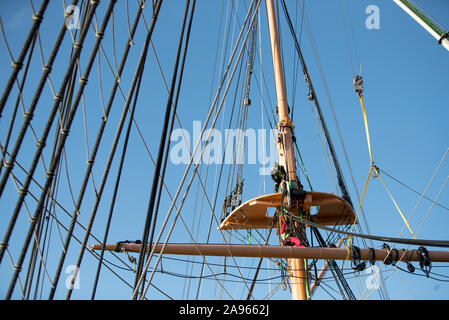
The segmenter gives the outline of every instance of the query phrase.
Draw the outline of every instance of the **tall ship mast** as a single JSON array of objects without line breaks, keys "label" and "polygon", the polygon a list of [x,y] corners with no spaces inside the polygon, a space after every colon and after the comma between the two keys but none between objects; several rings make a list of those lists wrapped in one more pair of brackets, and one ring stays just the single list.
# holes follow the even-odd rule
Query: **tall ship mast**
[{"label": "tall ship mast", "polygon": [[[449,238],[443,227],[447,219],[447,134],[442,132],[449,109],[443,91],[449,72],[440,72],[432,85],[420,77],[436,71],[436,57],[447,58],[447,31],[412,1],[395,0],[381,7],[347,1],[312,3],[305,1],[265,0],[208,2],[187,0],[181,5],[161,1],[74,1],[57,5],[44,0],[24,6],[10,3],[0,8],[3,59],[9,66],[1,81],[0,118],[1,167],[0,172],[0,249],[1,293],[6,300],[111,299],[155,300],[164,299],[268,299],[319,300],[396,299],[396,282],[405,283],[407,293],[427,286],[448,289]],[[414,65],[427,61],[417,77],[389,74],[402,68],[398,45],[386,35],[390,13],[411,29],[423,26],[437,41],[432,43],[423,31],[419,54],[434,57],[429,60],[406,48]],[[343,36],[336,38],[328,27],[326,43],[313,36],[310,20],[329,20],[338,9]],[[323,67],[332,70],[330,80],[340,79],[335,109]],[[369,37],[385,43],[385,48],[370,54]],[[418,116],[423,133],[420,137],[406,122],[416,123]],[[384,147],[402,133],[397,151]],[[405,90],[411,97],[407,107],[397,102]],[[398,172],[414,172],[400,179],[389,171],[391,165]],[[4,14],[14,9],[17,14],[16,24]],[[416,181],[414,174],[419,175],[419,192],[406,181]],[[425,106],[418,104],[431,94],[433,103]],[[412,86],[430,88],[432,92],[413,91]],[[321,61],[317,51],[324,45],[325,59]],[[19,27],[21,14],[31,16]],[[387,50],[393,55],[392,62],[384,59]],[[348,151],[344,136],[350,136]],[[313,55],[316,66],[308,61]]]}]

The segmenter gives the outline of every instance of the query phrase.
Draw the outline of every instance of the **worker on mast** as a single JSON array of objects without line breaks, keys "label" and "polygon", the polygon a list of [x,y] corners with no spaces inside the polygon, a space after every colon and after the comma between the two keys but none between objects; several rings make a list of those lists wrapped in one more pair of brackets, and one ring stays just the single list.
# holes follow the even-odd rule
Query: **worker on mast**
[{"label": "worker on mast", "polygon": [[288,229],[288,228],[286,223],[284,219],[283,224],[283,225],[281,229],[281,233],[282,245],[287,246],[291,246],[304,247],[301,243],[299,239],[296,237],[292,236]]},{"label": "worker on mast", "polygon": [[275,192],[275,193],[279,192],[279,187],[282,181],[286,179],[286,172],[283,166],[279,164],[276,162],[275,161],[271,169],[271,176],[274,182]]}]

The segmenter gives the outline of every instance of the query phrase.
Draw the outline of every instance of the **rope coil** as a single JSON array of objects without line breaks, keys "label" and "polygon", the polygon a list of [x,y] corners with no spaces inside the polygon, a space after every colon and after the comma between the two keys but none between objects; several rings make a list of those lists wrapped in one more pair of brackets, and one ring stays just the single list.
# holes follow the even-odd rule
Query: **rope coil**
[{"label": "rope coil", "polygon": [[429,278],[429,276],[431,268],[431,261],[429,255],[429,254],[426,248],[421,246],[417,250],[417,252],[419,256],[419,263],[420,267],[424,273],[425,273],[427,278]]},{"label": "rope coil", "polygon": [[358,272],[365,270],[366,266],[366,262],[365,261],[361,261],[361,253],[360,248],[359,248],[355,246],[350,246],[349,248],[351,253],[352,261],[353,266],[352,269]]}]

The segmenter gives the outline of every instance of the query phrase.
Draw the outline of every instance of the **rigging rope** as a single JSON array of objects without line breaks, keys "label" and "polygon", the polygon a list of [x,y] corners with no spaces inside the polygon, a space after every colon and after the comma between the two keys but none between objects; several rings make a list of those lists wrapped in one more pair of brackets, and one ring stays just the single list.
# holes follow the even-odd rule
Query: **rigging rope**
[{"label": "rigging rope", "polygon": [[338,184],[342,193],[343,198],[347,201],[352,205],[352,201],[349,194],[337,156],[324,119],[312,82],[311,78],[306,65],[297,37],[284,0],[281,1],[281,2],[286,19],[291,33],[293,38],[296,50],[300,60],[306,83],[312,98],[311,101],[313,101],[315,107],[319,115],[320,121],[322,125],[325,135],[335,168],[337,175],[338,180]]},{"label": "rigging rope", "polygon": [[[116,92],[119,87],[120,78],[126,63],[136,29],[141,16],[142,6],[142,2],[137,10],[131,34],[131,38],[126,40],[126,45],[122,55],[122,59],[120,63],[119,69],[112,87],[105,113],[98,131],[95,143],[91,153],[81,186],[77,201],[67,235],[60,258],[54,280],[55,287],[51,289],[49,299],[53,299],[55,291],[57,286],[71,238],[76,222],[77,224],[78,213],[81,207],[84,198],[87,185],[90,178],[99,147],[114,100]],[[117,132],[121,132],[121,126],[123,126],[129,105],[125,103],[120,121],[118,127]],[[116,133],[115,142],[113,142],[113,149],[118,142],[118,137],[119,133]],[[101,191],[100,193],[96,190],[95,194],[101,198]],[[108,160],[109,164],[113,160]]]},{"label": "rigging rope", "polygon": [[100,255],[99,263],[98,264],[91,296],[92,301],[95,297],[96,291],[101,269],[104,252],[104,248],[107,242],[107,239],[113,214],[116,200],[121,177],[126,153],[131,129],[139,93],[142,79],[142,74],[140,72],[136,90],[134,96],[134,102],[130,112],[128,126],[126,133],[124,142],[116,180],[114,184],[114,189],[107,220],[106,225],[103,242],[103,246]]},{"label": "rigging rope", "polygon": [[[360,199],[358,188],[352,170],[351,166],[342,135],[338,120],[337,120],[334,106],[331,98],[330,93],[320,60],[317,50],[317,48],[307,15],[303,10],[304,19],[306,30],[309,36],[309,38],[318,67],[324,87],[327,98],[332,114],[336,127],[338,135],[344,154],[347,165],[356,194],[358,199]],[[366,220],[366,216],[363,207],[361,207],[362,216],[365,222],[365,228],[369,231],[369,227]],[[384,288],[382,287],[381,293],[383,293]],[[358,228],[361,228],[360,225],[357,225]]]},{"label": "rigging rope", "polygon": [[[47,179],[41,197],[30,226],[28,233],[17,264],[20,268],[16,268],[7,292],[7,299],[10,299],[17,281],[18,276],[32,237],[36,223],[40,216],[44,200],[53,178],[58,158],[59,158],[70,129],[70,125],[75,115],[81,95],[77,95],[77,103],[72,107],[70,117],[68,124],[61,133],[61,141],[58,146],[57,154],[47,174]],[[48,121],[37,150],[35,154],[31,168],[30,173],[27,177],[27,181],[29,182],[34,172],[43,149],[52,123],[59,105],[61,101],[70,75],[81,52],[83,43],[88,31],[90,23],[99,1],[92,1],[90,4],[90,9],[86,20],[86,24],[81,31],[79,39],[75,46],[74,53],[71,59],[58,96],[49,117]],[[86,71],[80,86],[78,93],[82,93],[82,90],[86,84],[93,61],[97,52],[99,43],[102,38],[100,35],[95,43],[95,47],[92,51]],[[16,208],[20,210],[25,193],[21,193],[22,199],[17,204]],[[104,18],[102,32],[107,24],[109,14]],[[2,187],[6,182],[8,175],[4,175]],[[109,11],[112,11],[113,5],[111,5]]]},{"label": "rigging rope", "polygon": [[313,222],[311,221],[298,218],[299,217],[292,216],[295,220],[305,225],[309,225],[316,228],[350,236],[355,237],[374,240],[377,241],[381,241],[395,243],[414,245],[417,245],[449,248],[449,241],[443,240],[438,240],[416,239],[408,239],[391,237],[383,236],[376,236],[357,233],[342,230],[338,230],[334,228],[327,227]]},{"label": "rigging rope", "polygon": [[[394,177],[384,170],[385,169],[378,168],[379,172],[381,172],[385,175],[398,183],[404,187],[420,196],[421,200],[423,198],[429,201],[434,202],[435,202],[435,205],[439,206],[439,207],[448,211],[449,211],[449,208],[446,206],[438,202],[437,202],[430,198],[424,195],[426,190],[423,192],[422,193],[414,189],[408,185]],[[410,221],[410,216],[409,219]]]},{"label": "rigging rope", "polygon": [[[196,175],[200,183],[201,188],[203,192],[203,198],[206,197],[208,204],[211,209],[212,213],[215,211],[215,206],[216,200],[215,198],[214,209],[211,205],[206,193],[205,185],[200,176],[198,172],[195,172]],[[167,84],[165,78],[163,71],[159,62],[158,56],[152,41],[151,42],[152,48],[155,55],[156,61],[164,83],[167,93],[169,93],[169,89]],[[148,148],[148,147],[143,138],[139,128],[135,119],[133,119],[135,125],[140,137],[151,160],[154,166],[155,162]],[[165,183],[163,181],[163,186],[172,202],[173,198],[170,193]],[[182,126],[179,120],[177,113],[174,113],[175,117],[180,129],[182,129]],[[182,134],[183,139],[186,144],[187,148],[189,149],[189,143],[186,138],[183,132]],[[148,28],[146,24],[144,15],[142,12],[143,21],[145,26],[148,32]],[[188,233],[189,231],[185,224],[184,225]],[[154,238],[152,233],[152,235],[150,235],[150,239]],[[174,104],[178,103],[177,102],[177,97]],[[190,155],[191,157],[190,150],[188,150]],[[176,204],[174,209],[177,209]],[[155,206],[158,206],[157,202]],[[211,221],[213,217],[213,213],[211,219]],[[194,241],[192,237],[192,241]],[[181,219],[182,221],[182,216]],[[198,226],[199,229],[199,225]]]},{"label": "rigging rope", "polygon": [[[190,3],[190,0],[186,0],[184,15],[181,30],[171,83],[165,114],[157,158],[154,171],[150,197],[144,227],[142,238],[142,244],[139,256],[136,272],[135,286],[132,298],[137,299],[137,292],[140,281],[140,277],[145,276],[142,272],[143,265],[146,254],[147,243],[150,232],[154,233],[154,228],[156,221],[158,210],[159,201],[162,189],[162,185],[164,178],[169,145],[166,146],[166,139],[173,129],[174,117],[177,108],[177,104],[174,105],[172,110],[173,97],[175,93],[175,89],[176,81],[179,69],[179,64],[181,57],[181,51],[184,37],[184,33],[188,15]],[[178,85],[178,95],[181,84],[182,78],[182,71],[181,69]],[[191,25],[195,4],[194,0],[193,5],[191,19],[189,23],[189,27]],[[188,37],[190,33],[188,33],[186,37],[186,49],[189,38]],[[184,50],[183,63],[184,63],[186,55],[186,50]],[[156,195],[157,197],[157,205],[155,209]],[[162,165],[164,154],[165,156],[165,161]],[[161,167],[163,164],[162,175],[161,177]],[[150,229],[152,223],[153,225],[152,231]],[[171,122],[170,120],[170,116],[172,113]],[[154,221],[153,218],[153,212],[154,214]],[[159,184],[159,178],[161,181]],[[158,188],[159,190],[157,195]]]},{"label": "rigging rope", "polygon": [[[76,267],[79,268],[82,261],[85,249],[87,245],[88,235],[92,227],[97,211],[101,197],[103,192],[113,157],[114,157],[119,137],[120,137],[126,114],[132,99],[133,94],[135,91],[136,85],[140,76],[143,72],[148,51],[150,41],[158,15],[160,6],[158,6],[158,9],[153,16],[152,26],[147,34],[138,64],[129,93],[127,101],[125,105],[121,119],[108,160],[95,203],[90,216],[89,222],[86,233],[77,259]],[[65,298],[69,300],[74,288],[70,287]]]},{"label": "rigging rope", "polygon": [[[4,251],[8,244],[10,237],[15,225],[16,220],[20,210],[16,210],[13,214],[11,218],[1,246],[0,247],[0,260],[1,262],[4,252]],[[47,66],[52,64],[58,50],[60,46],[62,39],[66,29],[64,24],[59,35],[48,62]],[[23,139],[27,126],[31,120],[33,113],[33,103],[32,105],[27,113],[25,113],[25,121],[24,125],[20,131],[18,140]],[[14,163],[15,163],[15,156],[19,149],[20,145],[16,142],[13,150],[14,156],[9,153],[9,159],[7,167],[7,171],[11,171]],[[44,66],[44,73],[39,84],[38,88],[40,88],[35,95],[36,98],[42,89],[43,84],[51,69]],[[31,55],[34,47],[34,40],[33,42],[32,47],[25,71],[22,81],[24,80],[28,71],[28,67],[30,60]],[[4,161],[4,156],[7,152],[6,145],[5,148],[2,148],[2,164]],[[19,95],[18,99],[22,100],[21,95],[21,89],[19,86]],[[25,196],[27,192],[21,192],[21,196]],[[23,188],[20,190],[27,190],[29,187]],[[12,122],[9,129],[12,130]],[[9,132],[8,134],[7,141],[9,141]],[[34,98],[33,102],[38,101]],[[15,118],[13,116],[12,120]],[[23,81],[22,84],[23,87]]]},{"label": "rigging rope", "polygon": [[[60,179],[59,178],[61,167],[57,167],[59,168],[55,168],[56,178],[56,179]],[[53,202],[55,194],[49,189],[50,193],[48,197],[52,199]],[[48,209],[46,204],[44,205],[43,206],[43,210],[45,213]],[[36,226],[36,228],[40,230],[40,226],[39,221]],[[24,200],[25,210],[26,208],[28,212],[26,201],[26,200]],[[31,177],[31,181],[33,181],[35,182],[34,178],[32,178],[30,174],[26,174]],[[58,119],[58,125],[60,125],[62,123],[60,119]],[[15,179],[16,179],[14,176],[14,172],[11,172],[11,176]],[[75,212],[74,216],[76,217],[78,213],[79,212]],[[32,195],[32,194],[29,190],[27,194]],[[51,81],[49,78],[48,79],[50,82],[50,86],[52,86]],[[72,235],[70,235],[70,237],[74,237],[75,239],[77,238]],[[105,121],[106,121],[106,117],[102,119]],[[65,26],[62,30],[66,30]],[[91,165],[94,163],[90,163],[89,161],[89,165]],[[21,190],[18,188],[19,194]],[[43,214],[42,216],[41,214],[41,218],[44,218]],[[52,286],[51,281],[49,281],[49,282]],[[66,118],[66,116],[63,116],[63,118]],[[45,161],[44,163],[44,168],[45,166]],[[33,130],[31,126],[30,124],[31,129]],[[65,153],[65,150],[62,151]],[[47,200],[44,201],[47,203]],[[46,71],[45,69],[44,67],[44,71]],[[66,100],[67,102],[70,100]],[[42,160],[44,160],[43,158],[42,156]],[[69,213],[65,211],[67,214]],[[62,239],[61,237],[61,241],[62,243]],[[41,259],[42,261],[42,257],[41,255]],[[6,149],[5,152],[7,152]],[[17,162],[15,161],[14,161],[15,163]],[[32,190],[31,187],[30,190]],[[153,284],[152,287],[154,287]],[[117,82],[118,84],[118,79]],[[19,280],[20,282],[20,277]],[[26,290],[25,293],[26,295]]]},{"label": "rigging rope", "polygon": [[[49,190],[52,193],[47,197],[46,201],[48,201],[48,199],[51,199],[52,202],[56,196],[54,192],[55,192],[55,189],[53,189],[53,191],[50,185]],[[51,213],[47,210],[51,210],[51,206],[50,208],[45,204],[43,207],[43,212],[49,212],[49,214]],[[25,286],[24,291],[24,293],[29,295],[29,290],[31,286],[27,287],[28,286]],[[304,171],[304,172],[307,177],[307,173],[305,170],[304,163],[303,163],[301,158],[300,158]],[[57,167],[55,170],[55,172],[61,170],[62,166],[61,167]],[[41,226],[38,222],[36,229],[40,229],[40,225]],[[59,178],[59,173],[56,173],[56,178],[54,179],[57,179]],[[11,176],[15,179],[14,174],[15,173],[11,172]],[[297,151],[299,155],[299,150],[297,145],[295,143],[297,150]],[[130,120],[134,121],[133,117],[131,115]],[[161,186],[163,182],[162,181],[159,187],[160,188],[162,188],[162,186]],[[249,116],[245,115],[241,117],[244,118]],[[55,180],[55,188],[56,188],[57,181]],[[70,235],[70,237],[74,237],[76,240],[76,237],[72,235]],[[315,261],[314,263],[315,264],[311,265],[316,267]],[[67,98],[67,93],[65,93],[65,97]],[[310,272],[312,270],[310,266],[309,267]],[[25,208],[26,206],[26,202],[24,202]],[[40,218],[44,218],[43,214]],[[77,241],[81,244],[83,242],[79,241]],[[38,248],[37,246],[37,250],[40,250],[39,246]],[[311,279],[313,279],[313,276],[310,276]],[[310,180],[309,182],[310,187],[311,189]],[[68,170],[67,166],[66,164],[66,169]],[[73,215],[76,217],[77,215],[78,214]],[[101,262],[101,264],[104,264],[104,262]],[[68,101],[67,99],[67,105],[68,103],[69,99]],[[105,114],[105,118],[107,118],[107,117]],[[34,181],[34,180],[32,177],[32,181]],[[160,193],[161,189],[159,189],[159,191]],[[218,188],[217,190],[217,195],[218,193]],[[211,217],[211,222],[212,220],[212,215]],[[30,282],[31,284],[32,280],[30,280]],[[151,283],[150,285],[154,287]],[[5,148],[5,152],[6,154],[6,150]],[[373,172],[375,171],[373,168]],[[41,259],[42,261],[42,257],[41,255]],[[32,126],[31,129],[33,130]],[[182,219],[181,215],[180,218]],[[65,91],[68,92],[68,91],[69,90]],[[88,164],[91,165],[91,163]],[[380,170],[381,169],[377,168],[378,169]],[[156,272],[158,272],[157,269]],[[309,277],[309,275],[306,276]],[[131,286],[130,286],[131,288],[133,287]],[[44,165],[45,167],[45,162]],[[154,228],[154,223],[153,226]],[[37,257],[37,252],[36,255]],[[139,79],[141,79],[140,77]],[[66,104],[65,102],[64,104]],[[130,112],[129,110],[128,112]],[[77,211],[76,213],[78,213]],[[207,275],[206,277],[208,277]],[[27,290],[28,288],[28,292]],[[118,78],[117,79],[118,81]],[[65,150],[64,151],[65,153]],[[92,177],[93,179],[93,176]],[[95,186],[94,187],[95,189]],[[106,236],[106,233],[105,234]],[[99,264],[100,266],[100,263]],[[20,282],[20,279],[19,280]],[[51,281],[50,282],[51,284]],[[36,289],[37,291],[37,288]]]},{"label": "rigging rope", "polygon": [[[49,3],[49,0],[44,0],[42,3],[38,13],[33,15],[33,24],[30,30],[17,60],[13,60],[13,70],[9,78],[2,96],[0,100],[0,119],[5,106],[10,93],[19,72],[23,66],[23,62],[29,49],[31,45],[33,40],[38,32],[42,21],[43,21],[45,12]],[[78,1],[74,1],[75,3]]]},{"label": "rigging rope", "polygon": [[[189,181],[181,203],[177,211],[174,219],[162,248],[162,252],[164,251],[166,243],[172,232],[183,205],[185,199],[190,189],[194,177],[198,169],[198,165],[192,162],[199,146],[200,140],[197,140],[188,165],[182,177],[177,191],[173,199],[156,241],[158,244],[174,206],[175,202],[179,196],[182,186],[183,186],[188,173],[192,165],[194,164],[194,171]],[[229,62],[222,79],[218,90],[207,116],[201,132],[201,138],[204,134],[205,129],[208,124],[213,111],[215,109],[218,98],[232,64],[232,62],[243,34],[244,29],[242,28],[239,34],[238,39],[231,55]],[[243,41],[243,44],[239,51],[237,61],[232,70],[224,92],[224,95],[219,104],[212,122],[211,126],[213,129],[223,105],[225,98],[230,87],[230,84],[235,74],[236,69],[241,58],[245,44],[249,36],[249,32],[247,32]],[[146,262],[145,269],[148,268],[151,259],[154,253],[153,249]],[[249,11],[243,24],[245,26],[250,16]],[[253,15],[249,24],[253,24],[255,19],[256,15]],[[257,0],[255,13],[260,5],[260,0]],[[147,283],[151,283],[154,273],[153,271]],[[158,265],[161,255],[160,255],[156,262],[156,266]],[[209,139],[211,132],[210,130],[206,140]],[[205,152],[203,147],[200,156]],[[147,290],[148,284],[145,290]]]},{"label": "rigging rope", "polygon": [[[210,239],[211,231],[213,220],[215,218],[214,214],[218,198],[219,191],[221,180],[223,176],[223,172],[225,161],[227,155],[226,153],[228,150],[227,145],[229,142],[229,134],[227,134],[225,142],[225,146],[221,161],[219,176],[213,205],[211,208],[212,213],[209,222],[208,232],[207,236],[206,243],[209,243]],[[240,77],[243,64],[243,59],[241,59],[240,64],[239,73],[233,100],[231,113],[228,125],[228,129],[230,129],[234,116],[235,107],[240,105],[236,103],[237,99],[237,94],[240,82]],[[228,188],[233,186],[231,181],[230,183],[231,171],[234,171],[236,161],[233,158],[233,164],[229,170],[227,179],[226,184],[225,194],[228,194]],[[200,277],[197,288],[196,298],[198,299],[202,282]],[[204,266],[205,260],[202,263],[200,275],[202,275],[204,271]],[[225,211],[224,204],[222,209],[222,213],[221,218],[224,219]],[[238,116],[235,122],[239,122],[242,113],[242,109]],[[234,190],[239,189],[237,185]],[[204,195],[207,198],[206,192]],[[233,182],[234,177],[232,177]]]},{"label": "rigging rope", "polygon": [[[300,60],[304,76],[309,92],[308,97],[315,107],[319,116],[319,119],[325,135],[337,175],[338,182],[343,198],[352,206],[352,201],[349,194],[336,153],[325,122],[312,82],[311,78],[308,71],[295,31],[289,15],[285,0],[282,0],[281,2],[286,19],[295,44],[295,47]],[[356,299],[346,281],[334,261],[333,267],[337,275],[335,276],[333,271],[332,274],[334,275],[337,283],[340,288],[339,280],[342,284],[343,288],[350,299]],[[320,246],[326,246],[326,245],[320,234],[319,239]],[[315,230],[315,234],[319,234],[319,230]],[[304,9],[302,13],[304,17]],[[337,279],[338,276],[339,282]]]},{"label": "rigging rope", "polygon": [[[3,166],[5,162],[4,159],[5,159],[13,129],[14,124],[16,120],[17,111],[19,106],[19,103],[22,99],[22,93],[28,73],[31,60],[34,50],[37,37],[34,37],[25,67],[25,69],[22,77],[21,82],[18,88],[18,95],[11,118],[10,124],[8,130],[3,148],[1,151],[0,168],[0,174],[1,174]],[[3,27],[0,19],[0,26],[3,32]],[[6,44],[6,38],[5,41]]]},{"label": "rigging rope", "polygon": [[[64,22],[47,63],[43,68],[43,73],[39,81],[38,86],[34,95],[30,106],[28,110],[24,115],[24,121],[17,138],[9,159],[4,165],[5,167],[5,171],[0,182],[0,197],[1,197],[8,178],[13,168],[14,162],[19,151],[26,132],[33,116],[38,101],[46,81],[52,69],[52,66],[62,42],[67,29]],[[69,77],[76,61],[76,59],[71,59],[70,63],[65,75],[63,84],[62,85],[59,94],[55,96],[56,102],[52,110],[55,113],[59,103],[60,103]],[[36,142],[40,148],[42,144],[45,144],[46,135],[44,135],[41,141]],[[77,52],[81,51],[79,46],[76,51]],[[0,252],[0,263],[2,255]]]},{"label": "rigging rope", "polygon": [[[54,219],[58,226],[60,225],[66,231],[70,230],[64,226],[58,218],[57,218],[55,213],[46,208],[45,210],[47,211],[48,215]],[[70,212],[63,207],[56,199],[52,197],[52,201],[54,205],[54,206],[58,206],[67,216],[71,217],[71,216]],[[35,202],[38,202],[38,198],[31,192],[29,192],[29,194]],[[91,237],[96,241],[101,243],[100,239],[95,236],[96,235],[91,234]],[[20,164],[16,162],[16,165],[25,173],[27,172],[26,171]],[[21,186],[24,184],[20,181],[14,176],[13,177],[17,183]],[[86,228],[81,224],[77,221],[76,223],[81,229],[86,230]],[[37,181],[33,180],[33,181],[36,185],[36,186],[42,190],[42,187]],[[115,259],[116,258],[126,265],[117,255],[114,255]],[[81,241],[79,241],[75,236],[73,236],[76,241],[78,241],[81,245]],[[108,263],[112,264],[111,262]],[[61,241],[62,243],[62,238]]]}]

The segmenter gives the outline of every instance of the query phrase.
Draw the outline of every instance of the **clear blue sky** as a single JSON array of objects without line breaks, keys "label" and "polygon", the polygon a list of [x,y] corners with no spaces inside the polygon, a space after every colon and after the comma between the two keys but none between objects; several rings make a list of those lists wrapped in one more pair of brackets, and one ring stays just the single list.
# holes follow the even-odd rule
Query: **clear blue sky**
[{"label": "clear blue sky", "polygon": [[[326,92],[309,36],[311,31],[358,189],[361,194],[370,166],[364,126],[359,102],[352,86],[353,69],[359,70],[357,61],[361,64],[365,85],[364,97],[375,164],[381,169],[419,192],[423,192],[448,147],[449,102],[446,88],[449,81],[448,52],[419,25],[392,1],[327,1],[305,1],[305,12],[311,27],[301,23],[301,11],[294,1],[288,0],[290,14],[295,21],[306,61],[354,203],[358,203]],[[229,1],[210,1],[198,0],[177,114],[183,127],[192,134],[193,121],[204,121],[217,87],[217,75],[213,72],[216,55],[221,58],[223,30],[219,19],[225,19]],[[67,144],[68,171],[63,165],[57,200],[72,214],[73,208],[67,175],[76,200],[86,166],[86,130],[89,153],[92,149],[102,112],[99,72],[105,104],[113,81],[105,55],[100,51],[100,65],[94,64],[84,98],[84,108],[80,105]],[[329,166],[321,148],[319,134],[308,100],[301,70],[295,66],[295,51],[282,12],[280,13],[287,91],[291,107],[295,106],[295,132],[314,190],[339,193],[328,173]],[[154,167],[134,126],[109,238],[110,244],[120,240],[141,238]],[[135,118],[152,155],[156,157],[167,95],[153,52],[149,53]],[[264,2],[261,6],[261,48],[254,67],[248,128],[270,128],[261,101],[275,108],[275,94]],[[398,237],[404,224],[379,178],[370,181],[363,205],[371,234]],[[448,299],[449,283],[425,278],[416,263],[417,269],[414,276],[382,266],[390,299]],[[153,37],[154,44],[166,81],[170,83],[184,6],[182,1],[165,1]],[[0,1],[0,14],[8,43],[14,57],[18,56],[32,22],[30,4],[24,1]],[[427,215],[433,202],[423,199],[409,222],[415,232],[426,219],[417,236],[421,239],[448,239],[449,211],[436,205]],[[192,235],[198,233],[198,242],[205,242],[211,212],[196,180],[181,214]],[[118,92],[93,171],[95,184],[98,188],[124,102]],[[44,59],[48,58],[63,19],[64,4],[60,1],[50,3],[40,32]],[[128,299],[132,293],[128,286],[103,267],[97,299]],[[243,201],[273,189],[271,178],[258,176],[259,165],[244,165],[245,187]],[[92,233],[102,240],[122,145],[122,137]],[[406,218],[414,209],[420,197],[384,174],[382,178]],[[121,82],[122,94],[127,95],[145,36],[145,27],[141,22]],[[97,261],[86,251],[81,269],[80,289],[73,292],[72,299],[89,299]],[[125,2],[119,1],[115,13],[114,38],[118,65],[128,33],[128,27]],[[183,278],[157,273],[154,282],[175,299],[186,298],[188,283]],[[421,7],[445,29],[449,30],[449,2],[442,0],[415,0]],[[2,239],[18,195],[11,178],[0,201],[0,235]],[[29,105],[42,71],[40,50],[38,46],[34,53],[23,95],[25,108]],[[32,124],[39,138],[53,102],[49,82],[45,87]],[[69,58],[72,41],[67,34],[51,75],[51,84],[58,90]],[[17,260],[28,226],[26,209],[22,209],[9,249],[13,260]],[[53,276],[65,231],[51,226],[51,244],[47,264],[49,276]],[[272,277],[271,283],[256,285],[255,298],[262,299],[279,281],[280,271],[264,271],[258,277],[265,283]],[[436,197],[449,174],[449,164],[446,158],[425,195],[432,199]],[[0,86],[3,90],[11,70],[11,61],[3,38],[0,42]],[[17,161],[28,170],[35,150],[35,140],[29,131]],[[0,142],[4,144],[17,93],[15,86],[0,122]],[[166,178],[167,187],[173,195],[186,166],[169,163]],[[218,165],[201,167],[209,199],[214,199]],[[250,1],[234,1],[239,20],[231,26],[230,47],[234,43]],[[0,296],[4,296],[13,271],[6,255],[0,266]],[[204,279],[199,298],[220,298],[220,286],[211,278]],[[366,287],[366,273],[356,281],[346,262],[345,273],[357,298],[362,295]],[[86,226],[94,200],[93,186],[90,181],[79,219]],[[380,29],[367,29],[365,8],[374,4],[379,8]],[[178,261],[164,260],[163,271],[189,275],[191,265]],[[247,289],[243,283],[224,282],[227,290],[235,298],[246,298]],[[113,37],[110,25],[103,43],[108,60],[114,69]],[[191,242],[184,226],[179,220],[170,242]],[[85,66],[95,37],[90,29],[81,59],[81,71]],[[72,240],[64,268],[75,263],[80,245]],[[217,123],[217,128],[228,121],[232,104],[229,98]],[[171,202],[165,193],[160,206],[159,226]],[[69,275],[62,272],[56,298],[65,298],[65,280]],[[54,131],[54,125],[44,155],[46,166],[50,160]],[[448,277],[448,265],[435,263],[432,271]],[[110,267],[132,285],[134,273]],[[449,208],[448,186],[439,195],[438,202]],[[108,2],[102,0],[96,16],[100,25]],[[239,267],[255,267],[257,259],[239,259]],[[210,242],[224,242],[214,223]],[[290,299],[290,293],[279,288],[273,299]],[[70,223],[67,215],[58,207],[55,212],[64,225]],[[35,179],[44,184],[45,172],[40,162]],[[129,18],[132,24],[136,9],[136,1],[129,1]],[[223,187],[218,196],[216,215],[219,216],[224,193]],[[318,289],[315,299],[332,299],[323,289]],[[197,281],[193,279],[188,298],[195,298]],[[148,25],[151,15],[151,1],[143,11]],[[48,278],[43,272],[45,286],[41,298],[48,297]],[[239,275],[232,261],[228,260],[228,273]],[[149,297],[161,299],[167,298],[151,288]],[[14,129],[13,142],[23,119],[19,111],[19,119]],[[241,268],[243,277],[252,278],[253,270]],[[27,196],[27,205],[32,215],[35,202]],[[276,264],[266,260],[262,267],[276,269]],[[80,240],[85,234],[78,226],[74,233]],[[17,167],[14,172],[21,182],[25,176]],[[123,267],[119,261],[107,254],[106,259]],[[379,294],[375,289],[368,299],[379,299]],[[209,263],[222,263],[222,259],[206,258]],[[39,189],[34,183],[30,190],[40,196]],[[211,264],[213,272],[222,273],[223,269]],[[262,83],[262,96],[259,90],[262,72],[266,83]],[[18,284],[13,298],[21,298]],[[200,267],[196,264],[193,275],[199,275]],[[345,13],[346,36],[341,12]],[[40,1],[33,1],[34,9],[39,8]],[[260,239],[253,231],[252,242]],[[205,275],[211,276],[211,269],[205,268]],[[292,96],[296,76],[296,96]],[[349,25],[347,5],[352,17]],[[401,236],[410,237],[406,229]],[[276,237],[272,237],[272,245],[277,243]],[[229,275],[227,280],[239,280]],[[238,237],[231,241],[239,244]],[[98,242],[90,238],[89,244]],[[21,272],[22,283],[26,275]]]}]

